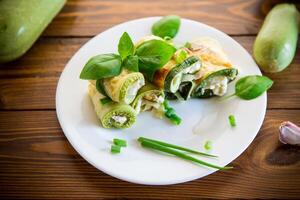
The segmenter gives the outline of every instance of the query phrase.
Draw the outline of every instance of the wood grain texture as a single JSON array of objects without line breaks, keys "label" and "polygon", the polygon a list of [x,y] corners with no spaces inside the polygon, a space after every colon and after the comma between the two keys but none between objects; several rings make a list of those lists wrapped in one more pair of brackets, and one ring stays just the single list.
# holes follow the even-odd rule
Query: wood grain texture
[{"label": "wood grain texture", "polygon": [[200,180],[196,180],[188,183],[170,186],[143,186],[120,181],[101,172],[91,166],[76,153],[67,141],[62,132],[57,121],[55,111],[0,111],[0,183],[1,197],[14,198],[70,198],[74,199],[91,198],[168,198],[172,199],[193,198],[297,198],[300,194],[300,147],[294,147],[278,144],[278,125],[284,120],[292,119],[296,123],[300,124],[300,110],[291,111],[281,110],[270,110],[267,114],[263,127],[254,141],[247,150],[232,163],[235,169],[227,171],[219,171]]},{"label": "wood grain texture", "polygon": [[199,21],[215,27],[229,34],[256,34],[259,28],[263,17],[260,14],[260,0],[251,0],[247,1],[239,0],[228,0],[224,1],[220,0],[189,0],[188,2],[185,0],[154,0],[150,1],[144,0],[105,0],[101,1],[97,0],[68,0],[66,5],[46,30],[44,35],[51,36],[93,36],[115,25],[126,21],[144,17],[155,16],[159,16],[173,14]]},{"label": "wood grain texture", "polygon": [[[41,38],[38,42],[24,57],[17,61],[0,66],[0,109],[55,109],[55,93],[58,79],[61,72],[68,61],[72,56],[89,38]],[[300,59],[299,48],[298,50],[295,59],[288,69],[278,74],[266,74],[275,82],[273,88],[269,91],[268,106],[270,108],[296,108],[300,108],[300,81],[299,77],[300,71]],[[252,53],[252,47],[255,37],[251,36],[244,36],[242,37],[234,37],[239,43],[247,49],[249,53]]]}]

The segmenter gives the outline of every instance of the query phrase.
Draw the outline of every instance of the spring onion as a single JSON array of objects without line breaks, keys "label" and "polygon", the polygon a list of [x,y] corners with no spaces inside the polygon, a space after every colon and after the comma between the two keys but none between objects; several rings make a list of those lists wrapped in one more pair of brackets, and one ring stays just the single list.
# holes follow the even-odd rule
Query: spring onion
[{"label": "spring onion", "polygon": [[121,146],[116,145],[112,145],[111,148],[111,153],[116,154],[121,152]]},{"label": "spring onion", "polygon": [[236,121],[234,116],[232,115],[231,115],[228,117],[230,125],[233,127],[237,126],[236,125]]},{"label": "spring onion", "polygon": [[137,140],[141,143],[142,147],[143,147],[164,152],[169,154],[174,155],[180,158],[197,163],[205,166],[217,169],[223,169],[221,170],[230,169],[233,167],[226,167],[228,166],[223,167],[219,166],[209,163],[206,162],[193,157],[181,152],[154,142],[148,140],[142,139],[144,138],[140,138]]},{"label": "spring onion", "polygon": [[203,156],[214,157],[218,157],[215,155],[213,155],[201,152],[187,148],[183,147],[168,143],[161,141],[151,139],[142,137],[141,138],[140,136],[139,141],[143,141],[145,140],[153,142],[166,147],[170,147],[171,148],[180,150],[191,153]]},{"label": "spring onion", "polygon": [[205,149],[209,151],[210,150],[212,149],[212,142],[210,141],[206,141],[205,145],[204,146]]},{"label": "spring onion", "polygon": [[126,140],[118,139],[119,138],[114,138],[113,141],[114,145],[116,145],[122,147],[126,147],[127,145],[127,144]]},{"label": "spring onion", "polygon": [[165,115],[173,124],[178,125],[181,123],[181,118],[176,114],[174,109],[173,108],[169,106],[169,104],[167,100],[165,100],[163,104],[164,105]]}]

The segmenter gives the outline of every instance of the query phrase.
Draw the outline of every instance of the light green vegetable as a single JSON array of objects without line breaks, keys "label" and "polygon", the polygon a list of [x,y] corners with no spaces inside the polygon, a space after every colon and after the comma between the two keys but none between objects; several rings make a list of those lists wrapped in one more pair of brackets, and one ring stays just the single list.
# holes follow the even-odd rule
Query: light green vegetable
[{"label": "light green vegetable", "polygon": [[180,27],[180,17],[175,15],[170,15],[162,18],[160,20],[153,24],[152,28],[152,32],[153,34],[162,38],[168,37],[173,38],[175,37]]},{"label": "light green vegetable", "polygon": [[254,50],[253,48],[254,57],[260,68],[266,72],[270,72],[272,73],[281,71],[285,69],[292,61],[296,51],[297,42],[299,31],[299,21],[300,17],[296,7],[292,4],[287,4],[286,3],[277,5],[269,12],[257,37],[254,44]]},{"label": "light green vegetable", "polygon": [[206,141],[205,146],[204,144],[204,148],[208,151],[212,149],[212,142],[210,141]]},{"label": "light green vegetable", "polygon": [[231,115],[228,117],[230,125],[233,127],[237,126],[236,125],[236,121],[234,116],[232,115]]},{"label": "light green vegetable", "polygon": [[119,75],[121,71],[121,65],[122,61],[120,56],[116,54],[103,54],[92,57],[89,60],[85,65],[81,72],[80,77],[82,79],[91,80],[95,80],[112,77]]},{"label": "light green vegetable", "polygon": [[159,151],[170,154],[183,159],[193,162],[209,167],[217,169],[223,169],[221,170],[230,169],[233,167],[226,167],[228,166],[223,167],[212,164],[201,160],[193,157],[187,154],[183,153],[182,152],[166,146],[160,144],[146,139],[144,138],[138,138],[138,140],[140,143],[142,147],[148,148],[154,150]]},{"label": "light green vegetable", "polygon": [[178,116],[173,108],[169,106],[169,104],[167,100],[165,100],[163,104],[164,105],[165,115],[168,119],[170,119],[171,122],[176,125],[179,125],[181,122],[182,121],[180,117]]},{"label": "light green vegetable", "polygon": [[114,137],[113,142],[114,144],[121,147],[127,147],[127,143],[126,140],[115,138]]},{"label": "light green vegetable", "polygon": [[66,0],[0,0],[0,63],[7,62],[11,61],[23,55],[33,44],[55,16],[65,4]]},{"label": "light green vegetable", "polygon": [[120,153],[121,151],[121,146],[117,145],[112,145],[111,148],[111,153],[116,154]]}]

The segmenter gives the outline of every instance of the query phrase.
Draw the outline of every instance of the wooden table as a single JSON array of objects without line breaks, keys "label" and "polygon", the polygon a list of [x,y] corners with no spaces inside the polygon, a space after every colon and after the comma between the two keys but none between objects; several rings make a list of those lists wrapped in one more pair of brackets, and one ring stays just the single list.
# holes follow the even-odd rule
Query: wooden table
[{"label": "wooden table", "polygon": [[0,198],[25,198],[30,199],[39,198],[70,198],[75,199],[98,198],[169,198],[173,199],[192,198],[300,198],[300,148],[280,145],[278,141],[278,126],[282,121],[287,120],[300,124],[300,57],[299,50],[291,66],[282,73],[267,75],[276,82],[268,94],[268,110],[263,126],[254,141],[245,152],[231,163],[236,168],[228,171],[220,171],[201,179],[182,184],[167,186],[147,186],[132,184],[118,180],[97,170],[80,157],[69,144],[62,131],[56,117],[55,108],[55,92],[58,79],[65,65],[72,55],[86,42],[95,35],[119,23],[142,17],[160,15],[175,14],[211,25],[230,35],[242,45],[251,53],[254,40],[264,17],[260,13],[260,1],[226,0],[228,1],[194,0],[187,1],[183,0],[134,0],[130,1],[118,0],[70,0],[29,52],[19,60],[0,67]]}]

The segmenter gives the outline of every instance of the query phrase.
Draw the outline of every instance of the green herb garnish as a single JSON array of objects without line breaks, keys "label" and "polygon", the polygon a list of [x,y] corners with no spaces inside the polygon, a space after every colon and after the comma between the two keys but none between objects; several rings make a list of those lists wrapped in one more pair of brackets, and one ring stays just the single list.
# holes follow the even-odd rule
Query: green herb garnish
[{"label": "green herb garnish", "polygon": [[177,50],[177,51],[174,55],[176,63],[180,64],[188,57],[188,53],[183,49],[181,49]]},{"label": "green herb garnish", "polygon": [[118,51],[123,60],[128,56],[129,56],[133,55],[135,50],[134,45],[130,37],[127,32],[124,32],[119,41],[118,47]]},{"label": "green herb garnish", "polygon": [[173,124],[178,125],[181,123],[181,118],[176,114],[174,109],[173,108],[169,106],[169,104],[167,100],[165,100],[163,104],[164,105],[165,115]]},{"label": "green herb garnish", "polygon": [[119,138],[114,138],[113,141],[114,144],[121,147],[126,147],[127,145],[127,144],[126,140],[118,139]]},{"label": "green herb garnish", "polygon": [[235,93],[231,95],[225,97],[222,99],[226,99],[236,95],[242,99],[247,100],[251,100],[256,98],[263,94],[266,91],[272,86],[273,82],[272,80],[265,76],[255,75],[249,75],[239,79],[235,85]]},{"label": "green herb garnish", "polygon": [[232,115],[231,115],[228,117],[230,125],[233,127],[237,126],[236,125],[236,121],[234,116]]},{"label": "green herb garnish", "polygon": [[205,149],[209,151],[210,150],[212,149],[212,142],[210,141],[206,141],[204,147]]},{"label": "green herb garnish", "polygon": [[147,148],[159,151],[173,155],[183,159],[197,163],[205,166],[217,169],[230,169],[233,167],[223,167],[212,164],[201,160],[188,155],[188,154],[183,153],[180,151],[175,150],[171,148],[164,146],[155,142],[153,142],[144,138],[138,138],[139,143],[140,141],[141,146]]},{"label": "green herb garnish", "polygon": [[116,145],[112,145],[111,148],[111,153],[116,154],[121,152],[121,146]]},{"label": "green herb garnish", "polygon": [[180,25],[180,17],[175,15],[171,15],[161,18],[160,20],[153,24],[152,28],[152,32],[153,34],[162,38],[167,37],[174,38],[176,35],[179,29]]},{"label": "green herb garnish", "polygon": [[212,157],[217,157],[217,156],[201,152],[187,148],[183,147],[168,143],[161,141],[151,139],[142,137],[140,137],[139,140],[145,140],[149,141],[162,145],[166,147],[170,147],[171,148],[176,149],[190,153],[191,153],[203,156]]},{"label": "green herb garnish", "polygon": [[139,71],[138,62],[138,56],[129,56],[126,58],[125,59],[122,64],[124,68],[128,69],[129,70],[134,72],[138,72]]},{"label": "green herb garnish", "polygon": [[112,77],[119,75],[121,71],[121,65],[122,61],[120,56],[116,54],[103,54],[92,57],[88,62],[87,62],[81,72],[80,77],[82,79],[91,80],[95,80]]},{"label": "green herb garnish", "polygon": [[192,45],[190,42],[186,42],[184,46],[185,47],[189,49],[193,46]]}]

